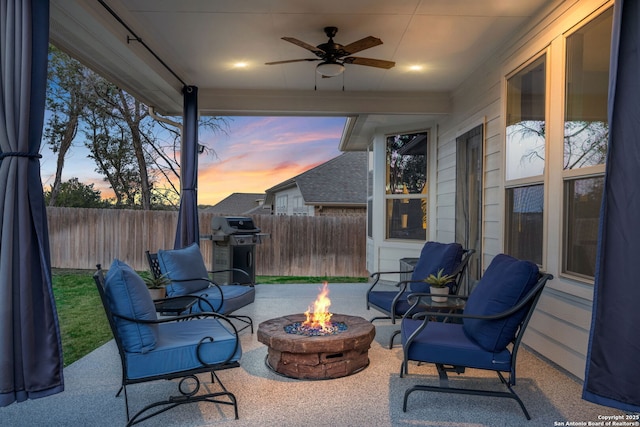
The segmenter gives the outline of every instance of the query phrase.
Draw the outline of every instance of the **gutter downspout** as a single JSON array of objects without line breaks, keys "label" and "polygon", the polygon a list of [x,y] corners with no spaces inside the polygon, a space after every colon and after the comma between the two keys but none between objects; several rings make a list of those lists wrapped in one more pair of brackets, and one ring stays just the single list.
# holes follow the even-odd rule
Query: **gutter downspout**
[{"label": "gutter downspout", "polygon": [[149,114],[154,120],[168,124],[175,127],[179,129],[180,131],[181,137],[182,135],[183,128],[182,124],[173,121],[164,117],[158,116],[155,111],[155,109],[153,106],[149,106],[148,109]]}]

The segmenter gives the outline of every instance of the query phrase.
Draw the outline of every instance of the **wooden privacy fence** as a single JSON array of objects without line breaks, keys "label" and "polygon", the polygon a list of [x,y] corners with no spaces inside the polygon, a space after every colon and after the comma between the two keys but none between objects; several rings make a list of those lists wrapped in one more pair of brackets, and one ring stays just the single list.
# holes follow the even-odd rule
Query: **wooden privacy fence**
[{"label": "wooden privacy fence", "polygon": [[[173,248],[178,212],[47,207],[49,228],[52,268],[93,269],[98,262],[108,267],[114,258],[119,258],[138,270],[148,270],[145,252]],[[258,215],[252,217],[256,226],[269,236],[256,246],[256,275],[301,276],[334,276],[363,277],[368,274],[365,267],[366,238],[365,217],[311,217]],[[213,214],[199,213],[201,235],[211,234],[210,224]],[[201,240],[200,247],[207,266],[211,267],[212,241]]]}]

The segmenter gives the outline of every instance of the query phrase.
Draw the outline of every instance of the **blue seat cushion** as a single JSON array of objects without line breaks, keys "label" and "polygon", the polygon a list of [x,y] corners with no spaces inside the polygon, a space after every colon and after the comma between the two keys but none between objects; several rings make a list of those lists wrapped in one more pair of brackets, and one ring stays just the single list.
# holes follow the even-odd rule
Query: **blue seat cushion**
[{"label": "blue seat cushion", "polygon": [[[371,291],[368,295],[370,305],[378,308],[387,313],[391,313],[392,304],[394,299],[398,293],[397,291]],[[408,310],[410,306],[407,300],[409,293],[405,291],[398,300],[396,304],[395,311],[396,317],[402,317]]]},{"label": "blue seat cushion", "polygon": [[157,254],[159,264],[161,272],[167,276],[172,282],[166,287],[168,296],[179,296],[191,294],[200,290],[205,289],[209,286],[208,273],[198,245],[194,243],[184,248],[171,250],[159,250]]},{"label": "blue seat cushion", "polygon": [[409,283],[409,287],[412,292],[430,292],[430,285],[422,281],[431,274],[436,275],[439,270],[443,268],[443,273],[448,275],[454,272],[460,263],[462,258],[463,250],[462,246],[457,243],[450,243],[448,244],[430,241],[425,243],[421,251],[419,259],[414,268],[411,279],[416,282]]},{"label": "blue seat cushion", "polygon": [[[506,349],[496,352],[488,351],[466,336],[463,330],[463,325],[455,323],[429,322],[417,338],[413,340],[408,350],[408,360],[437,363],[508,372],[511,368],[511,353]],[[403,347],[409,337],[423,321],[406,318],[401,323],[401,334]]]},{"label": "blue seat cushion", "polygon": [[[157,316],[152,298],[143,280],[132,268],[122,261],[115,259],[106,274],[104,290],[112,313],[136,319],[147,320],[157,320]],[[155,348],[157,339],[157,325],[148,325],[133,322],[114,316],[115,322],[119,337],[126,352],[145,353]]]},{"label": "blue seat cushion", "polygon": [[196,351],[198,344],[203,337],[213,337],[213,342],[206,341],[201,345],[200,356],[205,363],[211,364],[222,363],[232,354],[231,362],[240,360],[242,352],[236,336],[231,333],[216,319],[206,318],[180,322],[163,323],[158,325],[158,336],[156,346],[154,350],[143,354],[139,353],[126,353],[128,377],[132,379],[169,374],[198,368],[203,366],[198,359]]},{"label": "blue seat cushion", "polygon": [[[191,293],[190,295],[200,296],[209,301],[215,312],[222,314],[227,315],[241,308],[254,302],[255,298],[255,289],[253,286],[237,285],[219,285],[224,297],[221,302],[220,291],[214,286]],[[201,303],[192,306],[192,312],[211,311],[211,308]]]},{"label": "blue seat cushion", "polygon": [[[539,272],[537,265],[531,262],[520,260],[504,254],[499,254],[494,258],[469,297],[465,306],[464,314],[481,315],[494,315],[508,310],[517,304],[532,288],[538,280]],[[499,320],[463,319],[464,333],[486,351],[501,352],[514,338],[520,323],[526,314],[528,307],[525,306],[513,315]]]}]

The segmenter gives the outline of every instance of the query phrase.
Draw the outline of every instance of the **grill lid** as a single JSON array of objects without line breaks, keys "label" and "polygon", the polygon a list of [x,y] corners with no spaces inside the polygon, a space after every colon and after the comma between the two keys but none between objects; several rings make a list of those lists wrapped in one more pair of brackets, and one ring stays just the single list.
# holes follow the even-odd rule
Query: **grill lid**
[{"label": "grill lid", "polygon": [[261,230],[254,225],[252,218],[248,217],[228,217],[214,216],[211,221],[212,230],[217,234],[229,235],[234,234],[255,234],[260,233]]}]

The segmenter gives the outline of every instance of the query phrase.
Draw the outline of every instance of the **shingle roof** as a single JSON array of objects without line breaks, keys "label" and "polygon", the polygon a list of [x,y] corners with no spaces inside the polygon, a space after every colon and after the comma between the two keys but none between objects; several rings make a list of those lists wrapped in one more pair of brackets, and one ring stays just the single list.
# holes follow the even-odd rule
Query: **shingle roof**
[{"label": "shingle roof", "polygon": [[233,193],[214,206],[204,209],[204,212],[226,215],[244,215],[258,213],[260,205],[259,201],[264,200],[266,194],[260,193]]},{"label": "shingle roof", "polygon": [[347,152],[320,165],[281,183],[269,189],[266,193],[278,191],[294,184],[298,186],[306,204],[357,204],[366,205],[367,157],[367,152]]}]

